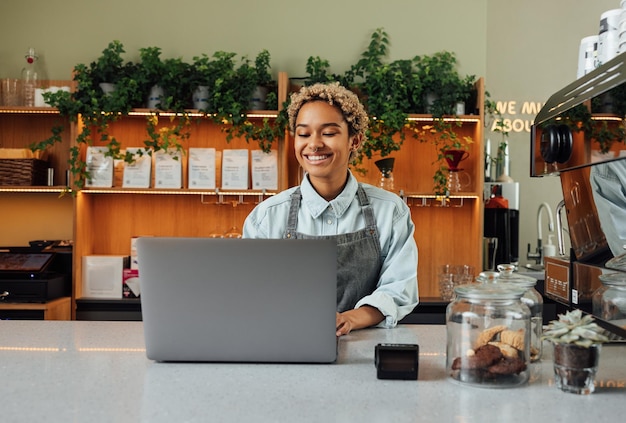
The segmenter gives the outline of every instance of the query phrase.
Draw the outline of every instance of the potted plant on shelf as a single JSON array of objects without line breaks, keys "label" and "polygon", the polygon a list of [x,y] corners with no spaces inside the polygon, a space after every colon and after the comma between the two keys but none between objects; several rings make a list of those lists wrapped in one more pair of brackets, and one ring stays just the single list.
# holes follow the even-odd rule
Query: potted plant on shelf
[{"label": "potted plant on shelf", "polygon": [[416,56],[414,60],[418,76],[424,88],[424,94],[422,98],[423,109],[428,113],[432,114],[437,117],[457,114],[457,103],[461,103],[465,104],[472,94],[476,80],[475,75],[470,75],[463,77],[458,73],[456,54],[446,51],[437,52],[432,55]]},{"label": "potted plant on shelf", "polygon": [[583,316],[582,311],[578,309],[560,315],[558,320],[551,321],[544,332],[542,338],[551,341],[554,347],[554,366],[555,380],[557,387],[564,391],[579,394],[591,394],[594,390],[594,380],[598,365],[601,348],[601,344],[609,341],[605,331],[595,323],[593,317],[587,314]]},{"label": "potted plant on shelf", "polygon": [[215,83],[209,97],[209,110],[211,118],[223,126],[227,141],[231,141],[235,137],[242,137],[248,142],[252,140],[258,142],[261,149],[266,152],[270,151],[274,141],[283,136],[286,125],[286,119],[278,119],[272,124],[268,118],[262,118],[261,122],[253,123],[248,115],[250,101],[253,92],[259,81],[271,79],[268,71],[269,53],[260,52],[260,58],[258,62],[261,68],[260,73],[267,75],[259,80],[259,73],[254,65],[244,56],[238,64],[236,60],[236,53],[219,51],[213,55],[216,74]]},{"label": "potted plant on shelf", "polygon": [[163,108],[161,104],[166,97],[165,91],[161,85],[163,76],[166,74],[165,64],[161,58],[161,48],[152,46],[140,48],[140,61],[137,65],[136,71],[134,77],[137,82],[139,87],[145,94],[147,108],[152,109]]},{"label": "potted plant on shelf", "polygon": [[210,90],[215,84],[217,73],[215,64],[207,54],[201,54],[203,55],[193,57],[193,60],[190,66],[190,83],[192,91],[192,99],[194,108],[203,111],[208,111],[210,107]]},{"label": "potted plant on shelf", "polygon": [[117,40],[112,40],[102,52],[102,54],[93,62],[89,66],[87,70],[91,77],[93,84],[99,86],[105,94],[109,94],[115,91],[118,83],[126,73],[125,65],[122,56],[125,52],[123,44]]},{"label": "potted plant on shelf", "polygon": [[270,62],[271,56],[268,50],[264,49],[255,57],[254,67],[256,75],[256,85],[253,91],[250,102],[250,110],[274,110],[278,108],[277,101],[277,85],[269,71],[271,67]]}]

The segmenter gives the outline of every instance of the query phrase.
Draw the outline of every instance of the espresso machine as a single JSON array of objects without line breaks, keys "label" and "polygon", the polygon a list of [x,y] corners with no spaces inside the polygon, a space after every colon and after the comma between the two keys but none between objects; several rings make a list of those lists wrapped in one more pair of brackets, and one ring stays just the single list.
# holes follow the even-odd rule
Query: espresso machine
[{"label": "espresso machine", "polygon": [[[530,176],[539,177],[552,175],[560,177],[563,194],[563,199],[557,208],[557,231],[559,251],[555,257],[544,257],[545,273],[545,296],[570,308],[578,308],[588,313],[594,313],[597,322],[621,338],[626,338],[626,325],[607,320],[593,305],[593,296],[602,286],[602,275],[626,272],[626,176],[626,57],[623,53],[568,85],[551,96],[537,115],[531,130]],[[565,232],[569,235],[571,247],[568,252],[563,249]],[[563,225],[563,211],[568,223]],[[626,309],[626,298],[622,302]]]}]

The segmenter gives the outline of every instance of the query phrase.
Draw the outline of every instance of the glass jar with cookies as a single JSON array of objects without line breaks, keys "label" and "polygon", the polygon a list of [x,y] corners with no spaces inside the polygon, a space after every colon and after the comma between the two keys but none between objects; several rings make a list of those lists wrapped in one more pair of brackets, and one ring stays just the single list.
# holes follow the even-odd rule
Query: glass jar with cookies
[{"label": "glass jar with cookies", "polygon": [[529,379],[530,347],[530,308],[521,300],[526,288],[509,284],[469,284],[455,287],[456,299],[448,305],[446,312],[447,346],[446,369],[451,380],[463,384],[493,388],[505,388],[518,386],[527,383]]}]

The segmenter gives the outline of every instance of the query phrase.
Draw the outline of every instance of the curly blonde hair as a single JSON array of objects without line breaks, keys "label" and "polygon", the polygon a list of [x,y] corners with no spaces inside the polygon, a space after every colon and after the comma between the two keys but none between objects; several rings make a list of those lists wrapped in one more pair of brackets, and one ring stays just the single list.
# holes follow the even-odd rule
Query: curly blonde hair
[{"label": "curly blonde hair", "polygon": [[348,125],[350,137],[361,133],[364,142],[369,119],[364,107],[356,95],[351,91],[335,82],[326,84],[319,83],[309,86],[304,86],[297,92],[291,95],[291,100],[287,110],[289,121],[289,129],[293,134],[295,131],[296,119],[301,108],[304,104],[315,101],[322,101],[336,107],[342,114]]}]

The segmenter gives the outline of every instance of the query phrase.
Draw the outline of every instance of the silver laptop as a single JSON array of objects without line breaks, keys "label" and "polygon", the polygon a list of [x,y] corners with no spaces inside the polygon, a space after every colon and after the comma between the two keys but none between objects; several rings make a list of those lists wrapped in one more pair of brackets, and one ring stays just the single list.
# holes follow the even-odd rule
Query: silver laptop
[{"label": "silver laptop", "polygon": [[335,240],[230,239],[143,237],[137,240],[137,249],[146,350],[148,358],[156,361],[334,363],[337,356],[336,318],[336,282],[337,254]]}]

